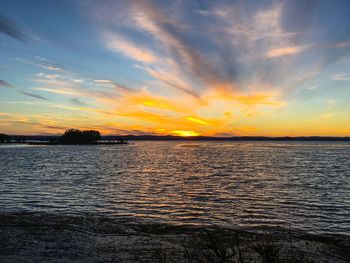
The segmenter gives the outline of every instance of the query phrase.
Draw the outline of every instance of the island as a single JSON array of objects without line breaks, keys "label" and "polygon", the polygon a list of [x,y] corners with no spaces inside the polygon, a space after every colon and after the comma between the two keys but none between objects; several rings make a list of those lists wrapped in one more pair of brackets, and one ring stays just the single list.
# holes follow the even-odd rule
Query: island
[{"label": "island", "polygon": [[105,145],[124,144],[128,144],[127,140],[121,138],[117,138],[114,140],[107,140],[102,141],[101,134],[98,130],[85,130],[73,129],[69,129],[64,132],[64,134],[57,138],[52,138],[47,141],[33,142],[29,142],[29,144],[34,145]]}]

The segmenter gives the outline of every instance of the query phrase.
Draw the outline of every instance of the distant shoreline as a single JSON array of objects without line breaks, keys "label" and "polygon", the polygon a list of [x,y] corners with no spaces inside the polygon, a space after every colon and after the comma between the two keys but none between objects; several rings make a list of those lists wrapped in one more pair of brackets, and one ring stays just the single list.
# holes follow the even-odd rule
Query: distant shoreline
[{"label": "distant shoreline", "polygon": [[112,142],[104,141],[106,142],[88,143],[69,143],[51,142],[42,141],[40,142],[23,142],[23,143],[31,145],[118,145],[129,144],[126,142]]},{"label": "distant shoreline", "polygon": [[[287,136],[277,137],[253,136],[244,136],[222,137],[198,136],[189,137],[185,137],[168,135],[164,136],[152,135],[126,135],[122,136],[102,136],[101,141],[96,144],[122,144],[115,141],[119,140],[119,139],[127,141],[139,140],[162,141],[227,141],[350,141],[350,137],[343,137],[321,136],[303,136],[291,137]],[[33,135],[10,135],[11,139],[11,143],[28,143],[28,141],[40,142],[45,142],[51,145],[55,145],[62,144],[57,142],[59,136]]]}]

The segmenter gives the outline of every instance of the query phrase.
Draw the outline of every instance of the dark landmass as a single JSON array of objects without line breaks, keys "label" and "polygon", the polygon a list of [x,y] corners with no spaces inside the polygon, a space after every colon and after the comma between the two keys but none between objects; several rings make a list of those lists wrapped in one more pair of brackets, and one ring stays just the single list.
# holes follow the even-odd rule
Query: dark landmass
[{"label": "dark landmass", "polygon": [[126,141],[104,141],[92,142],[86,143],[88,142],[80,143],[79,142],[73,143],[68,143],[52,141],[40,141],[36,140],[38,141],[28,141],[23,142],[26,144],[33,145],[115,145],[124,144],[128,144],[128,142]]},{"label": "dark landmass", "polygon": [[[197,136],[185,137],[168,135],[164,136],[150,135],[136,135],[138,136],[130,135],[124,136],[116,136],[127,140],[192,140],[213,141],[218,140],[218,141],[222,140],[227,141],[260,141],[287,140],[285,141],[292,140],[297,140],[301,141],[306,140],[306,141],[311,140],[311,141],[318,140],[345,140],[350,141],[350,137],[322,137],[318,136],[302,137],[275,137],[253,136],[246,136],[224,137]],[[104,136],[103,139],[107,140],[114,137],[115,139],[115,136]]]},{"label": "dark landmass", "polygon": [[155,135],[119,135],[101,136],[100,132],[96,130],[90,130],[68,129],[60,136],[52,136],[38,135],[34,136],[22,135],[12,135],[0,134],[0,143],[27,143],[37,145],[96,145],[100,144],[104,145],[123,144],[127,144],[128,141],[137,140],[161,140],[174,141],[178,140],[195,141],[350,141],[350,137],[313,136],[290,137],[286,136],[282,137],[248,136],[217,137],[203,136],[193,136],[187,137],[167,135],[163,136]]},{"label": "dark landmass", "polygon": [[0,143],[4,143],[9,141],[10,139],[10,137],[8,135],[0,133]]},{"label": "dark landmass", "polygon": [[68,129],[70,130],[66,130],[64,134],[57,139],[59,140],[55,141],[51,140],[51,143],[62,144],[96,144],[100,139],[101,141],[101,135],[99,131],[93,130],[86,130],[82,131],[77,129]]},{"label": "dark landmass", "polygon": [[63,135],[59,136],[11,136],[4,134],[0,134],[0,143],[27,143],[33,145],[97,145],[95,144],[104,145],[123,144],[127,144],[127,141],[119,137],[113,140],[113,139],[106,140],[102,140],[100,132],[95,130],[89,130],[67,129]]},{"label": "dark landmass", "polygon": [[[152,135],[114,135],[112,136],[101,136],[100,142],[116,141],[120,139],[128,141],[137,140],[175,140],[198,141],[350,141],[350,137],[342,137],[320,136],[312,136],[290,137],[275,137],[253,136],[246,136],[224,137],[195,136],[191,137],[185,137],[168,135],[164,136]],[[59,140],[60,136],[36,135],[11,135],[10,138],[12,143],[16,142],[18,143],[32,141],[39,141],[54,142]]]},{"label": "dark landmass", "polygon": [[220,227],[178,226],[157,223],[137,222],[129,218],[104,216],[91,213],[81,213],[77,215],[65,215],[61,213],[31,212],[20,212],[16,213],[0,213],[0,262],[158,262],[162,263],[173,262],[218,262],[292,263],[331,262],[347,263],[350,257],[350,236],[317,236],[282,228],[256,231],[250,230],[229,229]]}]

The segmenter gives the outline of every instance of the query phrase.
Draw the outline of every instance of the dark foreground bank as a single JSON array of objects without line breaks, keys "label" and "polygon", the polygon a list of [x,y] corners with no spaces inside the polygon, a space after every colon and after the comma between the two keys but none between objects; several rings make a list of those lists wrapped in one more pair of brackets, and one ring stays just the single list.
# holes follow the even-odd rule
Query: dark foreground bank
[{"label": "dark foreground bank", "polygon": [[304,234],[299,232],[277,229],[270,231],[251,232],[217,228],[183,227],[158,224],[147,224],[132,222],[125,218],[115,218],[88,214],[73,216],[66,216],[58,214],[38,213],[0,213],[0,262],[243,262],[349,262],[350,256],[350,241],[348,236],[317,236]]}]

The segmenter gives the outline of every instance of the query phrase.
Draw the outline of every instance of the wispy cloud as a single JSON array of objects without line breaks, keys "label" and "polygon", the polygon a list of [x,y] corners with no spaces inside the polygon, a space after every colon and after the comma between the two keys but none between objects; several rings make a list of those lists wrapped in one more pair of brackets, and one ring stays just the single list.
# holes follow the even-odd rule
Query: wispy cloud
[{"label": "wispy cloud", "polygon": [[206,121],[202,119],[196,118],[198,117],[194,117],[188,116],[190,117],[185,117],[185,119],[190,121],[204,125],[208,125],[209,123]]},{"label": "wispy cloud", "polygon": [[13,86],[9,83],[7,81],[3,80],[0,79],[0,87],[13,88]]},{"label": "wispy cloud", "polygon": [[350,75],[347,73],[336,73],[338,74],[334,74],[330,76],[331,81],[332,80],[343,81],[350,81]]},{"label": "wispy cloud", "polygon": [[292,47],[286,47],[269,50],[266,54],[267,57],[270,58],[274,58],[283,56],[287,56],[294,55],[299,53],[305,49],[305,47],[299,46],[296,46]]},{"label": "wispy cloud", "polygon": [[17,58],[14,60],[21,62],[38,67],[39,67],[46,70],[56,72],[60,72],[64,71],[63,67],[45,58],[37,56],[36,56],[31,60],[19,58]]},{"label": "wispy cloud", "polygon": [[27,37],[25,33],[24,34],[24,30],[13,21],[2,16],[0,16],[0,33],[5,34],[19,41],[23,42],[27,42]]},{"label": "wispy cloud", "polygon": [[135,60],[147,63],[152,63],[156,61],[156,57],[152,52],[152,51],[146,49],[146,48],[138,46],[134,43],[126,39],[119,35],[110,33],[103,33],[106,43],[106,45],[110,50],[118,52]]},{"label": "wispy cloud", "polygon": [[207,9],[199,10],[195,11],[199,14],[205,16],[223,17],[227,17],[229,14],[229,10],[225,8],[216,7],[216,8]]},{"label": "wispy cloud", "polygon": [[73,89],[69,88],[59,88],[61,89],[55,88],[37,87],[33,87],[32,90],[34,90],[46,92],[57,94],[66,95],[79,95],[80,93]]},{"label": "wispy cloud", "polygon": [[80,106],[84,106],[87,104],[81,100],[77,98],[72,98],[68,100],[70,101],[70,102],[76,105]]},{"label": "wispy cloud", "polygon": [[94,80],[94,83],[104,85],[108,85],[113,84],[113,81],[109,79],[98,79]]},{"label": "wispy cloud", "polygon": [[184,81],[176,77],[176,76],[165,71],[159,70],[155,70],[150,68],[144,67],[145,71],[147,72],[153,77],[159,80],[169,86],[187,94],[200,99],[200,95],[195,91]]},{"label": "wispy cloud", "polygon": [[37,94],[35,94],[23,91],[20,91],[20,93],[30,97],[42,100],[49,101],[49,99],[41,95]]}]

